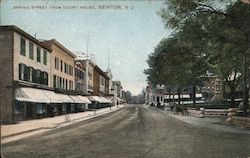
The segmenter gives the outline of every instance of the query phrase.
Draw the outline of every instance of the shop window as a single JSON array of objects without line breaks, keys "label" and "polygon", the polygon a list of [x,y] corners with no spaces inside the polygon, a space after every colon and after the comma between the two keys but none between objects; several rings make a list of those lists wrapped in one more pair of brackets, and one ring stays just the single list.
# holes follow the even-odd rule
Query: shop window
[{"label": "shop window", "polygon": [[18,114],[22,113],[24,108],[22,103],[17,101],[16,100],[15,109],[15,114]]},{"label": "shop window", "polygon": [[34,45],[31,41],[29,44],[29,57],[30,59],[34,59]]},{"label": "shop window", "polygon": [[41,62],[41,48],[37,47],[37,62]]},{"label": "shop window", "polygon": [[25,39],[21,37],[20,40],[20,54],[24,56],[26,55],[26,44]]},{"label": "shop window", "polygon": [[47,51],[44,50],[43,53],[43,64],[46,65],[47,65]]},{"label": "shop window", "polygon": [[39,114],[43,114],[43,108],[42,104],[36,104],[36,113]]}]

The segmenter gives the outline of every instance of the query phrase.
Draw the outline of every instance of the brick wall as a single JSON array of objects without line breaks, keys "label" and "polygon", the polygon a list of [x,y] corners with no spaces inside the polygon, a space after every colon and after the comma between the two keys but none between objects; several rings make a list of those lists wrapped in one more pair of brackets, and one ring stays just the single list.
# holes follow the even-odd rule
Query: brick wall
[{"label": "brick wall", "polygon": [[1,117],[1,124],[7,123],[11,123],[14,121],[13,118],[13,108],[14,102],[13,89],[13,31],[7,30],[0,28],[0,51],[1,49],[0,58],[0,97]]}]

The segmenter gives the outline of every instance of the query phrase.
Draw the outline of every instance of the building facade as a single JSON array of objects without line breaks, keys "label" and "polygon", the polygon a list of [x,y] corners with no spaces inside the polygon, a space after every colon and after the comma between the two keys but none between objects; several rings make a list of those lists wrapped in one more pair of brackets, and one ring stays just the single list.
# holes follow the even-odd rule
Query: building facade
[{"label": "building facade", "polygon": [[74,80],[75,75],[74,72],[75,74],[74,60],[76,56],[70,51],[57,41],[54,39],[46,41],[46,40],[40,42],[44,45],[48,47],[52,50],[51,54],[51,58],[50,62],[51,66],[51,74],[50,79],[51,77],[51,83],[53,83],[53,88],[68,90],[74,90],[75,88],[75,78]]},{"label": "building facade", "polygon": [[[8,122],[12,122],[21,115],[29,115],[25,109],[33,108],[27,105],[19,104],[15,98],[17,89],[23,85],[31,85],[37,87],[51,87],[50,73],[51,75],[50,67],[51,49],[43,45],[36,39],[27,33],[15,26],[0,26],[0,47],[1,51],[0,64],[1,69],[0,72],[1,79],[0,83],[1,91],[1,117],[2,123]],[[22,112],[25,110],[25,113]]]},{"label": "building facade", "polygon": [[106,73],[101,70],[98,66],[95,66],[94,71],[94,76],[93,74],[94,81],[93,79],[94,84],[93,82],[94,88],[93,95],[101,96],[105,96],[109,94],[109,78],[106,74]]}]

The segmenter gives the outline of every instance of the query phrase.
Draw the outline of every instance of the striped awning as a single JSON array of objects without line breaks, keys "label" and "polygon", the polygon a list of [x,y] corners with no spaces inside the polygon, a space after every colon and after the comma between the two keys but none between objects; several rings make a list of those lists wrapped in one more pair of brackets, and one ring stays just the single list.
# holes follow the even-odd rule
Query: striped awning
[{"label": "striped awning", "polygon": [[60,97],[61,100],[62,98],[62,102],[67,103],[74,103],[73,99],[71,97],[66,94],[55,93]]},{"label": "striped awning", "polygon": [[21,88],[17,88],[15,92],[15,96],[16,100],[24,102],[28,102],[41,103],[48,103],[52,102],[50,100],[43,91],[42,89],[39,89],[27,87],[23,87]]},{"label": "striped awning", "polygon": [[112,102],[104,97],[100,97],[100,99],[103,101],[100,103],[112,103]]},{"label": "striped awning", "polygon": [[102,102],[102,98],[101,100],[100,97],[96,96],[88,96],[88,99],[91,101]]},{"label": "striped awning", "polygon": [[47,97],[49,98],[51,103],[62,103],[63,101],[63,100],[58,94],[53,91],[46,90],[42,90]]},{"label": "striped awning", "polygon": [[83,103],[81,99],[80,98],[76,96],[70,95],[70,96],[74,103]]},{"label": "striped awning", "polygon": [[80,95],[76,96],[83,102],[81,103],[89,104],[93,103],[86,97]]}]

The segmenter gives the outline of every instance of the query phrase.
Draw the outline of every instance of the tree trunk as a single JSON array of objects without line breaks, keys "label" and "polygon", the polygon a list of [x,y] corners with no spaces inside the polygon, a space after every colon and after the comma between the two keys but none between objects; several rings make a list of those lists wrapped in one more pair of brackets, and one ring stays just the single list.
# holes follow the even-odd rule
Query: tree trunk
[{"label": "tree trunk", "polygon": [[193,84],[192,90],[193,96],[192,100],[193,98],[193,105],[196,106],[196,86],[194,82]]}]

